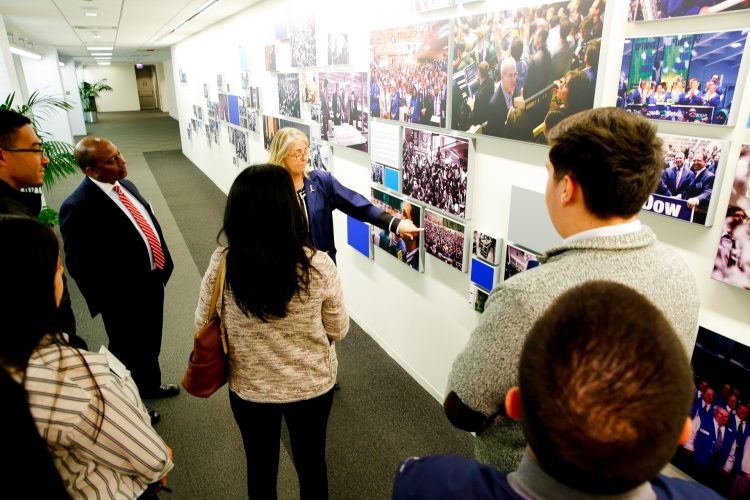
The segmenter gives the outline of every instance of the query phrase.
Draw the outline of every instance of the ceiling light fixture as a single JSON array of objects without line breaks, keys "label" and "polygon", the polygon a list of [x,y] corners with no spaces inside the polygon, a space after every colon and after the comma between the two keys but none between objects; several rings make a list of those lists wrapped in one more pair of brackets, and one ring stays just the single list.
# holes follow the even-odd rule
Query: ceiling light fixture
[{"label": "ceiling light fixture", "polygon": [[60,61],[58,61],[59,68],[60,67],[65,67],[65,63]]},{"label": "ceiling light fixture", "polygon": [[109,62],[99,62],[96,64],[103,66],[107,66],[112,64]]},{"label": "ceiling light fixture", "polygon": [[113,47],[111,46],[102,46],[100,47],[87,47],[89,51],[109,51],[113,50]]},{"label": "ceiling light fixture", "polygon": [[42,59],[42,56],[36,53],[29,50],[20,48],[10,44],[10,52],[17,55],[30,58],[36,60]]},{"label": "ceiling light fixture", "polygon": [[199,7],[189,16],[180,22],[170,31],[163,35],[158,39],[154,42],[155,44],[159,42],[168,36],[173,33],[184,25],[192,20],[196,17],[204,12],[210,7],[214,5],[221,0],[208,0]]},{"label": "ceiling light fixture", "polygon": [[98,15],[98,13],[94,12],[85,12],[84,15],[88,17],[97,17]]}]

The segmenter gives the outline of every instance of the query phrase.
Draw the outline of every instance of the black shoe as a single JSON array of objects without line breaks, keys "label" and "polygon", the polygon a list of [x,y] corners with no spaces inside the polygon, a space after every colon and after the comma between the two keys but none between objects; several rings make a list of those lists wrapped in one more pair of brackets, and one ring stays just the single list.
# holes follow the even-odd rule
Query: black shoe
[{"label": "black shoe", "polygon": [[151,420],[151,424],[154,425],[160,421],[161,417],[160,413],[154,409],[147,407],[146,406],[147,412]]},{"label": "black shoe", "polygon": [[340,384],[337,381],[334,385],[333,389],[336,391],[340,390],[341,388]]},{"label": "black shoe", "polygon": [[141,395],[143,399],[149,399],[166,398],[173,397],[179,394],[180,390],[178,385],[172,384],[162,384],[154,391],[145,392]]}]

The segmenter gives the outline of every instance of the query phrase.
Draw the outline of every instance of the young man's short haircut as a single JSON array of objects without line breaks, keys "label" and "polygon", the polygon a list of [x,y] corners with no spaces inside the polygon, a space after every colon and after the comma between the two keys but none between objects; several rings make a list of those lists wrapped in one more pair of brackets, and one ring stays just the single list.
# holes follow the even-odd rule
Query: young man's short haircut
[{"label": "young man's short haircut", "polygon": [[657,137],[655,128],[647,120],[617,108],[597,108],[576,114],[564,120],[550,131],[548,140],[551,147],[549,158],[553,166],[555,179],[559,180],[568,174],[581,185],[586,209],[601,220],[617,216],[629,218],[637,214],[650,195],[657,187],[663,168],[662,140]]},{"label": "young man's short haircut", "polygon": [[527,338],[520,358],[519,379],[523,430],[530,446],[546,473],[569,487],[596,494],[612,494],[624,492],[654,478],[675,453],[692,401],[692,372],[684,349],[666,318],[648,299],[625,285],[594,280],[567,291],[536,322]]},{"label": "young man's short haircut", "polygon": [[15,111],[6,109],[4,110],[0,110],[0,148],[14,147],[14,143],[18,129],[19,129],[28,124],[31,124],[31,120],[27,117]]}]

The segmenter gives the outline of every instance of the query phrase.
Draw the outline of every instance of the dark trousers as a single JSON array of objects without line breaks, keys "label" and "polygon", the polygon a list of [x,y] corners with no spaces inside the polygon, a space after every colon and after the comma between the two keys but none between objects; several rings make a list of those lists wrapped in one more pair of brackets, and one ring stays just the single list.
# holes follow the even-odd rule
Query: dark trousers
[{"label": "dark trousers", "polygon": [[328,485],[325,449],[327,424],[333,399],[333,390],[315,398],[289,403],[257,403],[244,400],[230,390],[230,402],[234,417],[240,429],[246,454],[248,491],[249,498],[264,500],[277,498],[276,491],[280,444],[281,419],[285,419],[289,433],[294,464],[299,479],[301,500],[314,499],[328,499]]},{"label": "dark trousers", "polygon": [[107,298],[107,306],[102,308],[101,313],[109,341],[108,348],[130,371],[142,397],[147,398],[155,393],[161,383],[161,375],[159,363],[159,356],[162,338],[164,290],[160,272],[154,271],[145,276],[138,289],[123,294],[118,298]]}]

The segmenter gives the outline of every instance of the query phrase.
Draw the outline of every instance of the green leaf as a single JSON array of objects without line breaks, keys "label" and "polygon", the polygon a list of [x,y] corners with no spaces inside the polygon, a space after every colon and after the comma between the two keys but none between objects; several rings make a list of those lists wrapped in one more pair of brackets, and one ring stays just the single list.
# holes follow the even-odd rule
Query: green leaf
[{"label": "green leaf", "polygon": [[47,206],[43,206],[37,218],[40,222],[46,225],[51,227],[55,226],[59,224],[59,215],[57,211]]},{"label": "green leaf", "polygon": [[42,148],[50,162],[45,168],[44,179],[44,184],[47,189],[51,188],[57,181],[66,177],[79,171],[79,167],[73,155],[73,147],[69,144],[59,141],[46,141],[42,143]]}]

